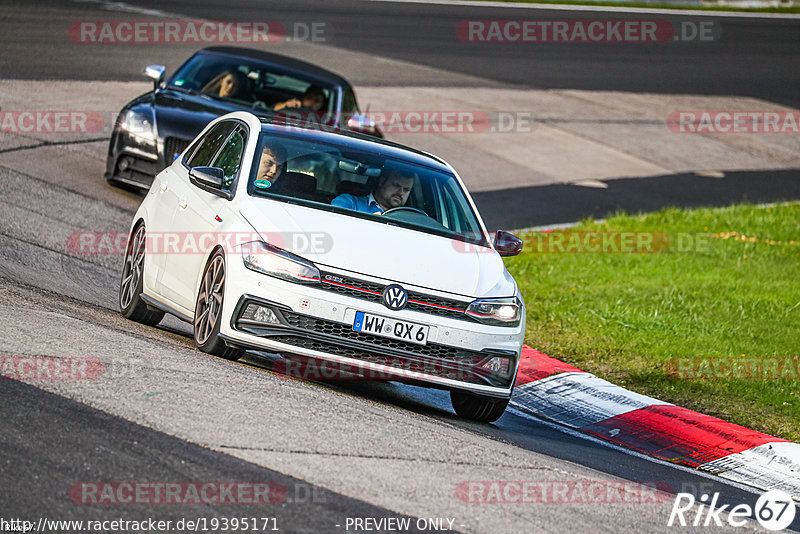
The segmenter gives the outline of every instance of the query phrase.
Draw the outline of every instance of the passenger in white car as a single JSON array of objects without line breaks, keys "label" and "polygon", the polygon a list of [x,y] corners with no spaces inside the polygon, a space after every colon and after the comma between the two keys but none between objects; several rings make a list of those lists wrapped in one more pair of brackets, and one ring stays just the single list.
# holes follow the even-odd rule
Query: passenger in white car
[{"label": "passenger in white car", "polygon": [[286,170],[286,162],[287,158],[286,151],[281,145],[276,144],[271,146],[265,146],[262,150],[259,162],[259,166],[256,177],[255,186],[261,188],[267,188],[274,184]]}]

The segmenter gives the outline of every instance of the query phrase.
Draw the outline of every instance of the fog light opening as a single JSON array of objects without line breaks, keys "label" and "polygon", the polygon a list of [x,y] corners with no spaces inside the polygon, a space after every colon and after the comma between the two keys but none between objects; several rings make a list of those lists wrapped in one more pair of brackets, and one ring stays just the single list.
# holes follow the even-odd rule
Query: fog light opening
[{"label": "fog light opening", "polygon": [[509,358],[497,356],[492,358],[481,365],[480,368],[488,371],[494,374],[505,377],[509,376],[510,364]]},{"label": "fog light opening", "polygon": [[255,303],[248,303],[243,313],[241,314],[240,319],[246,321],[262,324],[268,324],[272,325],[276,324],[280,324],[280,321],[275,313],[271,308]]}]

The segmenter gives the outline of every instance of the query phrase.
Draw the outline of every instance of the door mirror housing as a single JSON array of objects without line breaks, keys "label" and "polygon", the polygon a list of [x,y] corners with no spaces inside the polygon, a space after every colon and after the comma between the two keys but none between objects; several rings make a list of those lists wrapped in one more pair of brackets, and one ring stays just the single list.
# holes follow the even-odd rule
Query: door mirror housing
[{"label": "door mirror housing", "polygon": [[200,166],[190,169],[189,174],[190,182],[201,189],[215,195],[229,200],[233,198],[232,193],[224,188],[223,182],[224,180],[224,172],[221,168],[211,167]]},{"label": "door mirror housing", "polygon": [[349,117],[347,121],[347,129],[361,133],[365,133],[371,135],[382,138],[384,136],[373,119],[366,115],[356,112]]},{"label": "door mirror housing", "polygon": [[349,118],[347,122],[347,127],[350,129],[362,131],[373,131],[376,125],[374,121],[368,117],[359,113],[353,113]]},{"label": "door mirror housing", "polygon": [[523,250],[523,241],[515,235],[503,230],[498,230],[495,235],[494,240],[494,246],[498,253],[503,257],[509,257],[518,255]]},{"label": "door mirror housing", "polygon": [[158,89],[160,85],[163,81],[165,76],[166,68],[162,65],[149,65],[145,67],[143,72],[144,76],[152,80],[154,84],[154,90]]}]

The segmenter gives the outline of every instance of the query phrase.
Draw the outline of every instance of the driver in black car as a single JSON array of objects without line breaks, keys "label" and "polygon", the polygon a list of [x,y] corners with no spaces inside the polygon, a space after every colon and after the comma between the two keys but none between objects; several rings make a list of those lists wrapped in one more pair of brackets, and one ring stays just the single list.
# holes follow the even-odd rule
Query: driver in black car
[{"label": "driver in black car", "polygon": [[379,178],[377,185],[374,191],[368,195],[358,196],[350,194],[342,194],[333,199],[331,205],[371,214],[379,215],[390,209],[405,205],[414,184],[414,177],[400,174],[396,172],[391,172]]},{"label": "driver in black car", "polygon": [[301,98],[294,98],[278,103],[273,106],[273,111],[277,111],[290,108],[302,108],[317,112],[322,108],[325,101],[325,95],[323,89],[320,87],[315,85],[311,85],[305,91]]}]

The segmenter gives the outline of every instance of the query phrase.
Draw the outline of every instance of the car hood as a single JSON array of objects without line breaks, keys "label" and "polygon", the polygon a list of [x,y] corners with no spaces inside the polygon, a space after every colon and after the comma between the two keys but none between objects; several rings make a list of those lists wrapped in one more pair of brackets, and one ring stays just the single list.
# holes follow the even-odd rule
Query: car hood
[{"label": "car hood", "polygon": [[492,249],[467,245],[451,239],[404,228],[297,205],[248,197],[239,211],[264,240],[309,260],[323,268],[328,266],[393,281],[470,297],[507,297],[516,294],[516,284],[505,268],[502,258]]},{"label": "car hood", "polygon": [[153,94],[152,101],[158,133],[161,138],[176,137],[188,140],[194,139],[211,120],[231,112],[245,110],[260,115],[270,115],[271,113],[260,113],[256,110],[231,102],[219,100],[207,96],[188,94],[166,88]]}]

